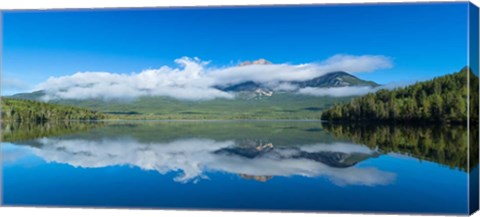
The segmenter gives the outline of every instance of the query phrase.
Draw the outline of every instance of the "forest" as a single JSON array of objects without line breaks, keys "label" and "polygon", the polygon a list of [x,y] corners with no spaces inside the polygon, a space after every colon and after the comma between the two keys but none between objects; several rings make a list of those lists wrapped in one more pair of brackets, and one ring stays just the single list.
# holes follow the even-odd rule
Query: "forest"
[{"label": "forest", "polygon": [[3,122],[31,122],[40,123],[48,121],[82,120],[96,120],[105,118],[104,114],[86,109],[69,106],[53,104],[21,99],[17,99],[1,98],[1,117]]},{"label": "forest", "polygon": [[435,78],[429,81],[419,82],[406,87],[389,90],[383,89],[352,100],[351,102],[344,104],[337,104],[322,113],[322,120],[341,122],[355,121],[360,122],[412,122],[419,121],[423,123],[463,123],[467,121],[468,115],[467,109],[468,83],[468,77],[470,77],[470,86],[471,90],[470,99],[470,105],[471,120],[478,121],[478,88],[479,82],[478,77],[466,67],[459,72]]}]

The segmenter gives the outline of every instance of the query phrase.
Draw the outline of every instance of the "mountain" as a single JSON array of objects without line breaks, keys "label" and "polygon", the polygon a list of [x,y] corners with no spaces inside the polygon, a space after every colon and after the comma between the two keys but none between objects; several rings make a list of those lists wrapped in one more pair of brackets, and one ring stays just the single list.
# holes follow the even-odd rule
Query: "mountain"
[{"label": "mountain", "polygon": [[[77,100],[73,99],[58,99],[48,101],[51,103],[82,107],[128,119],[134,118],[157,119],[320,119],[321,111],[337,103],[349,101],[352,97],[337,97],[301,95],[297,93],[298,88],[315,87],[321,88],[353,86],[379,86],[376,83],[360,79],[345,72],[333,72],[305,81],[285,81],[280,84],[294,87],[288,90],[283,90],[271,84],[267,84],[250,81],[246,81],[225,86],[216,86],[217,89],[232,93],[236,96],[235,99],[217,99],[206,101],[190,101],[161,96],[140,97],[130,101],[94,99]],[[8,98],[34,100],[39,101],[47,94],[41,90],[30,93],[24,93],[13,95]],[[240,63],[241,66],[271,64],[268,60],[261,59],[251,62]]]},{"label": "mountain", "polygon": [[[335,71],[337,72],[332,72],[304,81],[281,81],[274,85],[261,83],[253,81],[245,81],[237,83],[220,86],[220,84],[214,87],[218,89],[227,92],[234,93],[241,98],[246,99],[259,99],[263,97],[269,97],[278,92],[294,92],[301,88],[305,88],[309,87],[318,88],[344,87],[351,86],[365,86],[376,87],[380,85],[372,81],[363,80],[344,71]],[[45,94],[45,92],[40,90],[30,93],[22,93],[11,96],[13,98],[33,100],[40,100]],[[265,59],[259,59],[254,61],[246,61],[239,64],[239,66],[260,65],[268,65],[273,63]],[[291,87],[289,91],[283,90],[279,90],[278,85],[287,85]]]},{"label": "mountain", "polygon": [[[340,71],[332,72],[309,80],[303,81],[282,82],[282,84],[288,84],[297,88],[292,90],[282,92],[292,92],[301,88],[311,87],[322,88],[336,87],[357,86],[365,86],[376,87],[380,85],[372,81],[363,80],[346,72]],[[223,91],[236,93],[240,98],[247,99],[259,99],[259,98],[272,96],[276,92],[275,87],[271,87],[270,85],[259,83],[252,81],[247,81],[225,86],[216,86],[216,88]],[[13,98],[33,100],[39,100],[46,94],[43,90],[33,92],[16,94],[9,97]],[[266,64],[261,61],[259,60],[262,64]],[[255,64],[253,62],[248,64]]]},{"label": "mountain", "polygon": [[311,87],[325,88],[330,87],[334,87],[357,86],[367,86],[376,87],[380,85],[372,81],[368,81],[360,79],[359,78],[348,73],[343,71],[338,71],[336,72],[332,72],[325,75],[314,78],[310,80],[299,82],[292,82],[292,84],[296,85],[300,88]]},{"label": "mountain", "polygon": [[[253,81],[246,81],[238,83],[226,85],[227,86],[216,86],[217,89],[228,92],[233,92],[242,98],[249,99],[258,99],[271,96],[276,93],[279,85],[287,85],[292,87],[289,92],[294,92],[301,88],[311,87],[316,88],[344,87],[351,86],[365,86],[376,87],[380,85],[372,81],[363,80],[344,71],[335,71],[304,81],[282,81],[278,82],[277,86],[270,84],[264,84]],[[269,65],[273,63],[265,59],[259,59],[254,61],[246,61],[239,64],[239,66],[260,65]],[[284,92],[288,92],[288,91],[282,90]]]},{"label": "mountain", "polygon": [[[281,82],[283,84],[289,84],[298,88],[312,87],[321,88],[337,87],[356,86],[366,86],[375,87],[380,86],[376,82],[363,80],[346,72],[340,71],[335,72],[331,72],[321,76],[319,76],[309,80],[303,81]],[[223,87],[217,87],[218,89],[229,92],[252,91],[259,89],[270,91],[275,87],[270,87],[264,84],[258,83],[251,81],[247,81]]]},{"label": "mountain", "polygon": [[21,93],[17,94],[7,97],[8,98],[20,99],[31,100],[37,101],[41,100],[42,97],[45,96],[45,91],[41,90],[37,91],[36,91],[28,93]]},{"label": "mountain", "polygon": [[258,89],[268,89],[261,84],[251,81],[246,81],[248,82],[244,82],[236,84],[231,85],[224,87],[217,86],[216,88],[222,90],[222,91],[231,92],[251,91],[254,91]]},{"label": "mountain", "polygon": [[[281,90],[281,92],[294,92],[301,88],[308,88],[306,87],[319,88],[344,87],[351,86],[361,86],[378,87],[380,85],[372,81],[363,80],[344,71],[336,71],[304,81],[281,81],[276,85],[287,85],[292,87],[289,91]],[[271,96],[277,92],[278,86],[268,84],[264,84],[252,81],[247,81],[239,83],[224,86],[216,86],[217,89],[228,92],[233,92],[242,98],[247,99],[258,99]],[[252,62],[249,61],[241,63],[240,66],[253,65],[267,65],[272,63],[264,59],[260,59]]]},{"label": "mountain", "polygon": [[353,121],[398,122],[432,122],[453,123],[466,122],[468,117],[467,104],[469,84],[473,91],[470,91],[471,111],[472,120],[478,121],[478,76],[473,73],[469,68],[465,67],[459,72],[435,78],[431,80],[417,83],[409,86],[392,90],[382,90],[354,99],[352,102],[341,105],[336,105],[322,113],[322,119],[326,120],[347,122],[348,121]]},{"label": "mountain", "polygon": [[216,154],[224,154],[230,156],[239,156],[243,158],[255,159],[267,156],[274,156],[280,159],[306,159],[321,163],[333,168],[347,168],[356,165],[357,163],[373,157],[377,157],[379,154],[375,152],[369,153],[346,153],[339,151],[307,151],[294,147],[275,147],[272,143],[256,141],[253,141],[253,144],[235,146],[221,149],[214,152]]}]

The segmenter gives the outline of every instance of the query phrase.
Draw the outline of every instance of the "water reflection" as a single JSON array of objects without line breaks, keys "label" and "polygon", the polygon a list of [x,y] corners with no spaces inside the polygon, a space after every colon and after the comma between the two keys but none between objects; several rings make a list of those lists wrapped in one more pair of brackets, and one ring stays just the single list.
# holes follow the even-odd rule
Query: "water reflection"
[{"label": "water reflection", "polygon": [[106,124],[102,122],[91,122],[87,121],[77,122],[70,122],[46,122],[42,123],[28,122],[16,122],[10,123],[0,122],[1,128],[1,134],[2,142],[12,142],[25,141],[32,140],[37,138],[57,136],[87,131],[94,128],[103,126]]},{"label": "water reflection", "polygon": [[[54,205],[200,208],[323,210],[402,212],[431,212],[466,213],[468,174],[465,169],[468,161],[467,152],[468,133],[464,127],[353,125],[331,125],[314,122],[153,122],[135,122],[63,123],[38,126],[30,125],[2,125],[2,136],[7,139],[2,142],[4,197],[5,204],[16,205]],[[348,203],[350,198],[355,198],[355,203]]]},{"label": "water reflection", "polygon": [[[113,123],[84,123],[80,125],[71,124],[58,127],[50,126],[28,127],[27,131],[7,125],[10,129],[2,132],[11,143],[23,146],[25,151],[32,153],[49,163],[60,163],[83,168],[100,168],[119,165],[137,167],[147,171],[155,171],[161,174],[176,173],[175,181],[181,183],[195,183],[209,178],[209,172],[218,172],[237,175],[245,179],[267,182],[275,177],[288,177],[297,176],[313,178],[318,177],[325,177],[338,186],[352,185],[373,186],[388,185],[395,181],[396,176],[393,172],[380,170],[374,167],[359,165],[360,163],[384,154],[395,153],[435,162],[455,168],[464,169],[467,165],[466,129],[460,128],[419,127],[368,125],[341,125],[321,124],[317,122],[186,122],[149,122],[143,123],[115,122]],[[11,160],[24,155],[18,151],[4,151],[4,159]],[[35,129],[41,130],[39,134]]]},{"label": "water reflection", "polygon": [[[339,139],[347,139],[355,143],[362,144],[372,148],[376,148],[383,153],[396,153],[411,156],[418,159],[431,161],[457,169],[460,169],[464,171],[468,171],[468,159],[470,163],[474,168],[479,164],[478,155],[472,155],[469,159],[468,135],[471,136],[471,141],[478,141],[478,128],[471,128],[469,134],[465,126],[450,126],[446,125],[442,126],[432,125],[423,126],[397,125],[352,124],[334,124],[322,123],[323,127],[332,135]],[[478,152],[478,146],[472,145],[470,151],[475,153]]]},{"label": "water reflection", "polygon": [[203,138],[180,139],[165,143],[142,143],[131,137],[124,136],[119,138],[103,138],[99,140],[92,140],[77,138],[46,138],[38,139],[34,142],[40,147],[29,147],[33,153],[48,162],[65,163],[75,167],[90,168],[97,168],[118,165],[127,165],[134,166],[147,170],[154,170],[162,174],[174,171],[178,172],[178,176],[174,180],[181,183],[194,182],[208,178],[207,172],[211,171],[237,174],[244,178],[262,181],[266,181],[275,176],[296,176],[313,177],[324,176],[337,185],[365,185],[370,186],[390,184],[396,176],[392,173],[378,170],[374,168],[365,168],[353,167],[359,162],[378,155],[377,153],[364,146],[346,143],[299,145],[294,145],[287,147],[277,147],[271,143],[267,143],[257,140],[244,140],[240,142],[232,140],[219,141]]}]

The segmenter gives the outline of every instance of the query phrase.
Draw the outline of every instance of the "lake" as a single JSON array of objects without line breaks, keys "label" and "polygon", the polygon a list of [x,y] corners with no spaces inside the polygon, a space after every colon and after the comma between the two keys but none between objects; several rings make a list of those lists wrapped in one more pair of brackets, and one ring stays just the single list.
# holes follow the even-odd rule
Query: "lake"
[{"label": "lake", "polygon": [[49,124],[42,125],[28,124],[3,125],[2,159],[3,163],[3,204],[9,206],[122,207],[135,208],[311,211],[340,212],[429,213],[466,214],[468,209],[467,132],[464,127],[429,127],[362,125],[335,125],[312,121],[207,121],[203,122],[187,121],[119,121],[115,122]]}]

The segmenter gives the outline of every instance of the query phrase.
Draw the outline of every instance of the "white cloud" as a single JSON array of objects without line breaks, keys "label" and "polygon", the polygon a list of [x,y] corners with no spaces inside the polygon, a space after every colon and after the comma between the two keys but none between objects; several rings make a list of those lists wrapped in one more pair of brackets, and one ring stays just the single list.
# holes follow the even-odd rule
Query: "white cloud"
[{"label": "white cloud", "polygon": [[347,96],[357,96],[364,95],[366,94],[377,90],[377,88],[373,88],[368,86],[349,86],[345,87],[325,88],[317,88],[309,87],[303,88],[298,91],[298,93],[307,95],[320,96],[346,97]]},{"label": "white cloud", "polygon": [[298,89],[297,93],[302,94],[316,96],[325,96],[338,97],[357,96],[361,96],[370,93],[375,92],[382,89],[393,90],[391,89],[401,88],[411,84],[415,82],[400,81],[402,82],[395,82],[376,87],[364,86],[350,86],[342,87],[320,88],[309,87]]},{"label": "white cloud", "polygon": [[128,99],[143,96],[168,96],[180,99],[195,100],[206,100],[216,98],[233,98],[231,94],[218,90],[212,87],[214,84],[212,79],[205,75],[204,68],[205,63],[197,59],[183,58],[175,60],[182,68],[172,68],[165,66],[158,69],[141,71],[141,73],[124,74],[120,74],[105,72],[80,72],[70,76],[52,77],[40,85],[36,88],[47,91],[46,100],[58,98],[69,99],[85,99],[92,98],[115,99]]},{"label": "white cloud", "polygon": [[142,143],[130,137],[112,139],[107,137],[101,139],[91,140],[71,138],[57,139],[44,138],[36,140],[42,146],[38,147],[30,147],[30,152],[42,158],[48,162],[66,163],[75,167],[92,168],[98,168],[117,165],[124,165],[135,166],[145,170],[150,170],[165,174],[174,170],[179,174],[174,180],[178,182],[195,182],[207,177],[207,172],[212,171],[255,176],[281,176],[285,177],[294,176],[314,177],[325,176],[337,185],[364,185],[368,186],[387,185],[395,179],[395,174],[388,172],[381,171],[375,168],[361,167],[336,168],[312,159],[298,157],[299,151],[314,153],[322,151],[331,152],[339,152],[347,154],[361,153],[366,155],[375,153],[367,147],[350,143],[316,144],[297,146],[290,146],[294,148],[277,148],[252,158],[232,153],[226,153],[219,150],[238,147],[234,140],[218,141],[200,138],[180,139],[164,143]]},{"label": "white cloud", "polygon": [[269,86],[273,89],[277,91],[293,91],[298,89],[298,86],[294,85],[290,83],[278,82],[280,83],[270,83]]},{"label": "white cloud", "polygon": [[329,71],[344,71],[352,73],[368,72],[372,72],[379,69],[391,68],[393,65],[391,59],[387,57],[379,55],[366,55],[358,56],[341,54],[337,54],[322,62],[320,65],[324,70]]},{"label": "white cloud", "polygon": [[184,57],[174,61],[180,66],[176,68],[165,66],[158,69],[145,70],[139,73],[122,74],[107,72],[79,72],[72,75],[57,77],[51,77],[46,81],[38,85],[36,89],[45,90],[47,94],[45,100],[60,98],[67,99],[86,99],[91,98],[114,99],[129,99],[144,96],[166,96],[189,100],[208,100],[216,98],[234,98],[232,94],[219,90],[214,87],[247,81],[251,81],[272,84],[279,84],[273,88],[284,90],[290,90],[295,87],[285,85],[284,81],[299,81],[311,79],[333,71],[346,71],[351,73],[366,72],[392,67],[391,61],[388,57],[366,55],[362,56],[342,55],[336,55],[320,63],[310,63],[294,65],[290,64],[279,64],[236,66],[218,68],[208,67],[208,63],[197,58]]}]

